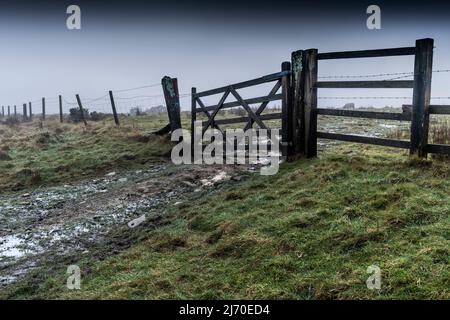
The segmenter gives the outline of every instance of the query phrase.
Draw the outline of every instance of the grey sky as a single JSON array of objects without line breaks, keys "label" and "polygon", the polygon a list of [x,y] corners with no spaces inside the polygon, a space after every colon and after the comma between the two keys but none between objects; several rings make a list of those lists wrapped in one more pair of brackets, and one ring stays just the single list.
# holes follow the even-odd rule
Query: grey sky
[{"label": "grey sky", "polygon": [[[82,11],[82,31],[70,31],[65,28],[66,4],[63,0],[58,5],[30,10],[25,1],[21,8],[3,8],[0,15],[0,35],[2,45],[0,52],[0,105],[17,105],[21,111],[21,104],[32,100],[38,109],[40,97],[48,97],[48,112],[57,112],[56,96],[61,93],[67,101],[74,101],[74,94],[79,93],[83,99],[101,97],[111,90],[156,84],[165,74],[178,78],[181,93],[189,93],[192,86],[204,90],[253,78],[278,71],[282,62],[290,59],[291,51],[299,49],[318,48],[320,52],[406,46],[413,46],[416,39],[430,37],[435,39],[434,69],[450,69],[450,41],[449,36],[450,23],[443,11],[434,11],[428,7],[414,7],[382,6],[382,30],[371,31],[366,28],[366,4],[350,5],[344,9],[338,7],[294,8],[287,14],[280,10],[258,11],[244,10],[244,15],[235,14],[228,20],[226,12],[221,16],[220,10],[205,10],[194,13],[181,7],[173,14],[166,10],[151,10],[122,4],[123,10],[108,11],[107,7],[98,7],[80,4]],[[321,62],[319,66],[320,76],[388,73],[413,71],[413,58],[397,58],[365,59]],[[319,96],[411,96],[411,90],[321,90]],[[435,73],[433,77],[433,96],[450,96],[450,73]],[[117,94],[121,97],[161,95],[161,88],[156,87]],[[409,100],[354,100],[359,105],[401,105]],[[339,106],[350,100],[320,100],[320,106]],[[147,106],[163,103],[162,96],[142,99],[142,103]],[[92,104],[91,109],[110,111],[106,99]],[[189,109],[190,99],[182,99],[182,108]],[[251,95],[268,93],[257,89],[245,94]],[[127,99],[118,102],[121,108],[128,108]],[[447,99],[433,102],[450,103]]]}]

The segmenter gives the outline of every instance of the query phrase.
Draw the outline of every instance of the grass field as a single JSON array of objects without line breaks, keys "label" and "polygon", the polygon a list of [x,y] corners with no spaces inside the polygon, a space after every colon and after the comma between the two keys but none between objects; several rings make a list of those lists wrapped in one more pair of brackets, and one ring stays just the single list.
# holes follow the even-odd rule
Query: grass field
[{"label": "grass field", "polygon": [[[404,151],[372,146],[335,143],[322,146],[318,159],[302,159],[282,165],[278,175],[268,177],[252,175],[245,179],[228,183],[210,192],[207,196],[167,206],[164,213],[169,222],[155,229],[149,221],[134,230],[122,229],[117,238],[134,238],[131,246],[112,255],[94,259],[89,255],[47,266],[33,272],[25,279],[0,294],[3,298],[138,299],[257,299],[450,299],[450,167],[445,159],[421,160],[410,159]],[[26,155],[24,149],[36,145],[29,141],[8,142],[13,168],[0,163],[0,169],[18,173],[26,168],[40,173],[42,183],[61,183],[83,169],[94,175],[96,168],[110,168],[122,160],[124,166],[145,165],[145,160],[167,154],[166,145],[153,137],[144,143],[140,140],[144,133],[132,128],[117,129],[110,126],[96,126],[86,130],[68,125],[65,132],[72,133],[62,144],[73,145],[86,144],[82,149],[61,154],[50,147],[32,155]],[[68,290],[65,285],[67,263],[78,264],[82,271],[82,290]],[[366,288],[367,268],[372,265],[380,266],[382,278],[381,290],[370,290]],[[71,166],[80,168],[66,169],[61,176],[50,169],[40,170],[48,163],[57,163],[64,160]],[[13,180],[2,176],[2,187],[10,186]],[[58,127],[49,126],[47,130],[54,132]]]}]

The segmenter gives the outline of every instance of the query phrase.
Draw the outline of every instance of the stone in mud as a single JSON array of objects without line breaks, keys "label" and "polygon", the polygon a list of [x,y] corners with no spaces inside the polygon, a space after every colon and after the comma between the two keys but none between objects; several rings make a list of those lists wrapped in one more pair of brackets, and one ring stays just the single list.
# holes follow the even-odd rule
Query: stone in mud
[{"label": "stone in mud", "polygon": [[196,188],[194,187],[198,187],[193,183],[188,181],[182,181],[183,184],[189,187]]},{"label": "stone in mud", "polygon": [[2,151],[0,151],[0,161],[8,161],[13,159],[6,153],[7,152]]}]

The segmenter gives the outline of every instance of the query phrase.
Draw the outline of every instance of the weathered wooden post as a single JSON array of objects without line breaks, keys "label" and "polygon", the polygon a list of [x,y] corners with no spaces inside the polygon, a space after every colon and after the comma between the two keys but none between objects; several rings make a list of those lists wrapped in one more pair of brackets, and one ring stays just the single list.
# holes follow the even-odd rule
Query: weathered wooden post
[{"label": "weathered wooden post", "polygon": [[28,120],[27,113],[27,105],[25,102],[23,105],[23,122],[26,122]]},{"label": "weathered wooden post", "polygon": [[429,120],[429,112],[431,92],[432,69],[433,57],[433,49],[434,39],[422,39],[416,41],[415,63],[414,72],[414,85],[412,111],[411,134],[411,138],[410,155],[417,155],[422,158],[427,158],[427,153],[426,149],[428,142]]},{"label": "weathered wooden post", "polygon": [[[288,74],[283,76],[281,80],[282,90],[282,136],[282,155],[287,158],[293,155],[292,132],[292,115],[291,90],[290,86],[291,82],[291,76]],[[281,67],[282,71],[289,72],[291,68],[291,62],[283,62]]]},{"label": "weathered wooden post", "polygon": [[197,90],[194,86],[191,89],[191,154],[192,160],[194,160],[195,140],[195,129],[196,115],[197,101],[196,96]]},{"label": "weathered wooden post", "polygon": [[33,118],[32,108],[32,104],[33,103],[29,102],[29,118],[31,122]]},{"label": "weathered wooden post", "polygon": [[63,96],[59,95],[59,111],[60,119],[60,123],[63,123],[63,112],[62,97]]},{"label": "weathered wooden post", "polygon": [[305,123],[304,124],[304,152],[307,158],[317,157],[317,115],[316,111],[317,107],[317,86],[316,88],[318,68],[317,57],[318,49],[310,49],[305,51],[303,62],[304,79],[303,84],[303,106]]},{"label": "weathered wooden post", "polygon": [[76,94],[76,100],[77,100],[81,115],[81,117],[85,125],[86,126],[87,126],[87,122],[85,118],[84,112],[81,101],[79,95],[80,94]]},{"label": "weathered wooden post", "polygon": [[165,99],[167,108],[168,115],[170,123],[170,128],[172,132],[176,130],[181,128],[181,119],[180,110],[179,93],[177,79],[166,76],[162,80],[162,85]]},{"label": "weathered wooden post", "polygon": [[120,124],[118,116],[114,99],[113,94],[113,93],[110,89],[109,94],[113,115],[116,126],[120,126]]},{"label": "weathered wooden post", "polygon": [[4,118],[5,117],[5,113],[4,106],[2,106],[2,117]]},{"label": "weathered wooden post", "polygon": [[42,100],[42,120],[44,121],[46,117],[46,112],[45,101],[45,97],[43,97]]},{"label": "weathered wooden post", "polygon": [[17,107],[18,106],[14,105],[14,118],[17,118]]},{"label": "weathered wooden post", "polygon": [[8,106],[8,118],[10,118],[11,114],[10,106]]},{"label": "weathered wooden post", "polygon": [[292,147],[294,155],[300,154],[304,154],[305,149],[304,136],[304,122],[303,87],[304,76],[303,67],[304,50],[299,50],[291,53],[291,80],[292,112],[292,141],[293,145]]}]

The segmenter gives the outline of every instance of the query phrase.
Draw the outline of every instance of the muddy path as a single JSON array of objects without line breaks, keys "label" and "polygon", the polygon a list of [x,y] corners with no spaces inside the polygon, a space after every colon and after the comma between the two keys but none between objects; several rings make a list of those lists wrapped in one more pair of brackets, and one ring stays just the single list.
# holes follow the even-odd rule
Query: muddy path
[{"label": "muddy path", "polygon": [[[182,205],[184,201],[194,196],[200,197],[227,180],[239,180],[248,174],[247,168],[235,166],[175,166],[169,162],[153,163],[143,170],[123,172],[111,172],[102,177],[77,183],[39,189],[31,192],[0,195],[0,288],[5,288],[15,283],[32,271],[48,265],[53,261],[66,259],[74,260],[94,250],[101,251],[102,244],[113,241],[114,230],[126,230],[137,228],[142,221],[161,221],[164,217],[165,208],[169,205]],[[113,254],[116,249],[106,246],[100,255]]]}]

